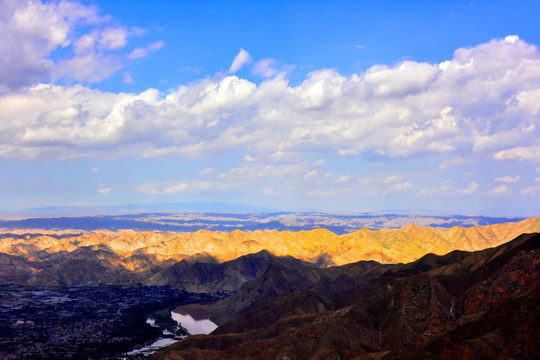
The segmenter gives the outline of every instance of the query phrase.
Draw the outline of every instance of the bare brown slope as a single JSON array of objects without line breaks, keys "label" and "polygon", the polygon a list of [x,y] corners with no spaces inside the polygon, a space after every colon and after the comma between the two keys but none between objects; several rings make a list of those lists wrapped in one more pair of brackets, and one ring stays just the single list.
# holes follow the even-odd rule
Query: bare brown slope
[{"label": "bare brown slope", "polygon": [[[374,231],[363,229],[341,236],[324,229],[294,232],[263,231],[245,232],[236,230],[229,233],[201,230],[194,233],[148,232],[123,231],[119,232],[101,231],[75,235],[55,236],[43,234],[7,235],[0,239],[0,252],[32,259],[46,253],[72,252],[80,247],[103,245],[108,247],[123,259],[136,255],[151,255],[153,264],[169,259],[180,260],[197,254],[204,253],[220,262],[232,260],[244,255],[266,250],[277,256],[292,256],[298,259],[323,265],[340,265],[366,260],[373,260],[383,263],[404,263],[413,261],[428,253],[444,254],[454,250],[474,251],[501,244],[515,238],[520,234],[540,231],[540,220],[534,217],[519,222],[467,228],[457,227],[445,229],[421,228],[412,224],[397,230],[384,230]],[[125,267],[132,270],[140,267],[142,263],[134,264],[131,260],[123,263]]]},{"label": "bare brown slope", "polygon": [[[247,322],[243,322],[243,328],[230,333],[221,333],[217,330],[215,335],[191,337],[169,347],[151,359],[383,359],[457,359],[539,358],[540,347],[537,341],[540,336],[540,290],[540,234],[520,236],[510,243],[482,251],[470,253],[457,252],[441,257],[431,255],[395,270],[388,271],[382,276],[360,287],[341,300],[344,305],[338,309],[329,311],[316,311],[282,317],[266,328],[251,329]],[[294,291],[287,295],[283,295],[282,304],[301,301],[302,291]]]}]

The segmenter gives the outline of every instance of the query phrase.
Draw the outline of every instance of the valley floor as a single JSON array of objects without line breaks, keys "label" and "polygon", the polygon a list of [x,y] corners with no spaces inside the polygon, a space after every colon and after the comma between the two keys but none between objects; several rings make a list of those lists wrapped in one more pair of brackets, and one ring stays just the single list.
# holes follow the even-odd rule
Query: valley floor
[{"label": "valley floor", "polygon": [[[91,359],[114,358],[122,353],[155,339],[161,335],[162,330],[147,324],[147,314],[163,308],[173,308],[181,304],[212,300],[212,296],[201,294],[193,294],[161,286],[145,286],[131,287],[109,286],[34,287],[0,286],[0,359]],[[157,319],[163,323],[172,319]]]}]

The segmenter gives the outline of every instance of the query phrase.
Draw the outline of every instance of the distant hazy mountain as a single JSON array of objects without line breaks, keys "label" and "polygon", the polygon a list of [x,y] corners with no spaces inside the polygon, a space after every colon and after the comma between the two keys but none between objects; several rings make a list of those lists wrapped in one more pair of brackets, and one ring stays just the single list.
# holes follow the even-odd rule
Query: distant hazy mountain
[{"label": "distant hazy mountain", "polygon": [[[34,213],[0,215],[0,228],[9,229],[30,229],[63,230],[70,229],[87,231],[128,229],[138,231],[166,231],[195,232],[202,229],[214,231],[231,231],[237,229],[248,231],[262,230],[293,231],[309,230],[324,228],[340,235],[364,228],[372,230],[385,229],[397,229],[412,223],[422,227],[449,228],[455,226],[469,227],[519,221],[525,219],[521,217],[490,217],[482,216],[411,214],[385,213],[323,213],[257,212],[253,209],[239,205],[231,212],[231,205],[222,204],[224,209],[212,212],[198,212],[185,210],[196,208],[196,204],[156,204],[143,207],[136,205],[113,208],[51,208],[33,209]],[[200,204],[202,209],[209,204]]]},{"label": "distant hazy mountain", "polygon": [[89,216],[98,215],[123,214],[153,213],[156,212],[182,212],[186,211],[191,212],[270,212],[274,210],[266,207],[260,207],[241,204],[214,202],[191,202],[189,203],[164,203],[142,204],[129,204],[114,206],[57,206],[41,207],[18,210],[0,210],[0,214],[23,216],[23,217],[34,216],[76,216],[85,215]]}]

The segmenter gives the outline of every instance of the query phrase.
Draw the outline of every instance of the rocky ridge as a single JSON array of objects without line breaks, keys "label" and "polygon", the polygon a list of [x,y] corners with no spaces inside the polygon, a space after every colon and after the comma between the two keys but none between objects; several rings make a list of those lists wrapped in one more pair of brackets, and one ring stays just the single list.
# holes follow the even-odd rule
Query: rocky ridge
[{"label": "rocky ridge", "polygon": [[191,233],[149,231],[99,231],[79,233],[57,231],[53,233],[44,231],[0,231],[0,252],[32,259],[37,257],[41,251],[50,254],[62,252],[71,252],[81,247],[103,245],[123,258],[135,255],[152,255],[159,261],[170,259],[178,260],[198,254],[206,254],[221,262],[235,259],[241,256],[266,250],[278,256],[292,256],[301,260],[311,262],[324,261],[326,265],[341,265],[362,260],[375,260],[382,263],[410,262],[428,253],[443,254],[453,250],[475,251],[506,242],[523,233],[540,231],[540,219],[533,217],[517,222],[511,222],[480,227],[454,227],[447,229],[424,228],[411,224],[396,230],[370,230],[365,228],[342,235],[323,229],[296,232],[259,230],[246,232],[238,230],[228,232],[201,230]]},{"label": "rocky ridge", "polygon": [[[530,218],[519,222],[467,228],[455,227],[447,229],[422,228],[415,225],[409,225],[397,230],[373,230],[362,229],[341,236],[324,229],[294,232],[263,231],[245,232],[238,230],[230,232],[216,232],[201,230],[194,233],[112,231],[100,231],[83,233],[40,231],[27,232],[9,231],[0,234],[0,283],[9,283],[37,285],[112,284],[132,285],[139,283],[170,285],[192,291],[232,291],[238,289],[247,281],[260,277],[271,262],[281,263],[288,256],[321,268],[372,260],[382,263],[404,263],[413,261],[428,253],[443,254],[456,249],[470,251],[478,250],[503,243],[522,233],[540,231],[540,219]],[[249,260],[253,254],[259,254],[255,259]],[[242,269],[234,268],[241,264]]]},{"label": "rocky ridge", "polygon": [[[262,291],[269,295],[267,299],[251,307],[242,306],[210,335],[191,337],[171,346],[154,356],[152,360],[171,359],[421,359],[462,359],[539,358],[540,348],[537,340],[540,334],[540,234],[523,234],[514,240],[497,247],[475,252],[455,251],[443,256],[429,254],[414,262],[387,270],[381,275],[357,283],[349,282],[349,287],[333,292],[324,286],[319,286],[321,276],[305,275],[312,282],[284,275],[284,269],[269,268],[263,277],[246,283],[235,295],[217,303],[214,308],[220,313],[243,301],[243,289],[252,294]],[[297,285],[272,295],[264,287],[282,287],[289,282]],[[341,266],[332,269],[340,273]]]}]

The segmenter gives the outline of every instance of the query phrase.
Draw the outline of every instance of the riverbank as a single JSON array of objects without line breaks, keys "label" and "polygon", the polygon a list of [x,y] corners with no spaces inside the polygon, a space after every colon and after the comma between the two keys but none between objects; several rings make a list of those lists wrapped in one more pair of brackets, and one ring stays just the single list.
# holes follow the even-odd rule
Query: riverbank
[{"label": "riverbank", "polygon": [[146,315],[165,309],[172,309],[181,304],[212,300],[211,296],[203,294],[194,294],[164,286],[145,286],[129,287],[94,285],[96,286],[37,287],[0,286],[0,359],[64,359],[117,358],[121,354],[154,341],[163,335],[163,331],[148,324]]}]

